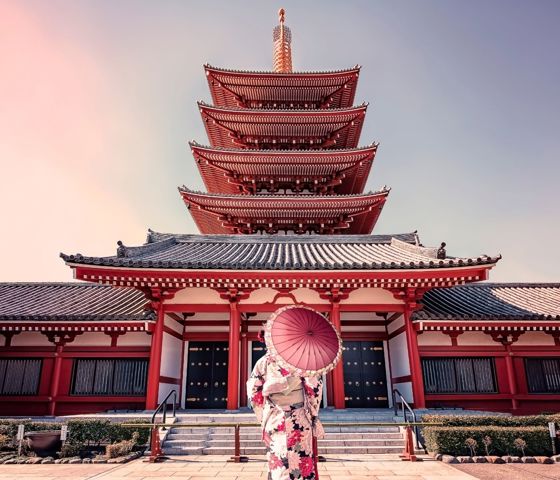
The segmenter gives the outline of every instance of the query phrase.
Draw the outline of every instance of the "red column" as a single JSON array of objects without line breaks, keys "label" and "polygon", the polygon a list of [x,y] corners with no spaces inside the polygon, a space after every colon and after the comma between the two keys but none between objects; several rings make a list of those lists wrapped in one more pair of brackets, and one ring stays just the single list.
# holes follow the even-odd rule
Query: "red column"
[{"label": "red column", "polygon": [[415,408],[425,408],[425,403],[423,377],[417,339],[417,333],[413,326],[411,318],[411,309],[406,305],[404,314],[404,318],[406,329],[407,348],[409,357],[412,387]]},{"label": "red column", "polygon": [[229,346],[228,357],[228,373],[227,396],[227,410],[238,410],[239,384],[239,353],[240,331],[240,316],[238,308],[237,298],[230,298]]},{"label": "red column", "polygon": [[146,410],[152,410],[156,409],[158,405],[159,389],[159,381],[161,368],[162,348],[164,328],[164,320],[163,302],[157,302],[157,318],[152,337],[147,382],[146,405]]},{"label": "red column", "polygon": [[[333,393],[334,401],[334,407],[337,409],[345,409],[345,403],[344,381],[343,364],[343,360],[342,358],[332,372]],[[340,306],[339,302],[333,299],[331,302],[331,312],[330,317],[331,321],[337,330],[341,333]]]},{"label": "red column", "polygon": [[507,375],[508,379],[509,387],[510,392],[512,396],[511,403],[512,401],[512,409],[514,410],[518,408],[518,402],[515,397],[517,393],[517,386],[514,367],[513,362],[513,355],[511,345],[511,343],[505,343],[506,354],[505,358]]},{"label": "red column", "polygon": [[247,327],[246,323],[242,326],[241,337],[241,346],[240,373],[240,387],[241,391],[240,400],[240,406],[243,407],[247,406],[247,396],[245,393],[245,385],[247,381],[248,361],[248,348]]},{"label": "red column", "polygon": [[51,384],[49,394],[49,403],[48,414],[54,417],[56,410],[56,398],[58,394],[62,364],[63,343],[56,343],[54,358],[55,358],[54,362],[53,371],[51,379]]}]

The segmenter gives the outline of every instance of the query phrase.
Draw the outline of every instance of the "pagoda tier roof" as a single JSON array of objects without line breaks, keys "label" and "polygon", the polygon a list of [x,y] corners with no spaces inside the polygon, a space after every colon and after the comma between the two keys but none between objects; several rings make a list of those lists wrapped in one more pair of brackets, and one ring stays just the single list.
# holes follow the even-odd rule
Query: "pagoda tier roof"
[{"label": "pagoda tier roof", "polygon": [[204,65],[205,70],[214,105],[227,108],[297,108],[301,109],[334,108],[347,108],[353,105],[360,69],[359,65],[350,69],[328,72],[251,72],[216,68],[209,65]]},{"label": "pagoda tier roof", "polygon": [[371,232],[380,214],[389,190],[359,195],[318,196],[314,195],[230,195],[200,193],[191,191],[182,186],[179,190],[201,233],[206,234],[216,234],[239,233],[248,234],[261,232],[274,233],[281,231],[304,233],[313,232],[323,234],[343,233],[350,234],[366,234]]},{"label": "pagoda tier roof", "polygon": [[436,289],[426,293],[423,300],[423,309],[413,315],[416,320],[507,320],[560,320],[560,284],[546,283],[484,283],[480,284],[457,287],[450,289]]},{"label": "pagoda tier roof", "polygon": [[358,143],[366,111],[367,105],[343,109],[315,110],[274,110],[230,109],[215,107],[199,102],[199,109],[212,147],[252,149],[308,149],[331,148],[356,148]]},{"label": "pagoda tier roof", "polygon": [[0,283],[0,320],[40,322],[51,321],[93,321],[97,322],[112,321],[144,321],[148,319],[147,313],[144,307],[146,300],[144,294],[137,290],[118,288],[108,288],[93,284],[71,283]]},{"label": "pagoda tier roof", "polygon": [[149,231],[146,244],[136,247],[124,247],[125,256],[94,257],[60,254],[64,261],[72,265],[88,265],[112,267],[153,269],[220,270],[363,270],[455,269],[463,267],[495,264],[501,257],[482,256],[473,258],[448,257],[444,259],[436,259],[437,249],[417,246],[418,238],[415,233],[392,235],[334,235],[330,236],[316,235],[197,235],[160,233]]},{"label": "pagoda tier roof", "polygon": [[198,167],[208,191],[212,193],[256,193],[260,191],[296,190],[305,190],[316,193],[354,194],[363,192],[377,149],[377,144],[362,148],[338,150],[246,150],[213,148],[191,143],[190,145]]}]

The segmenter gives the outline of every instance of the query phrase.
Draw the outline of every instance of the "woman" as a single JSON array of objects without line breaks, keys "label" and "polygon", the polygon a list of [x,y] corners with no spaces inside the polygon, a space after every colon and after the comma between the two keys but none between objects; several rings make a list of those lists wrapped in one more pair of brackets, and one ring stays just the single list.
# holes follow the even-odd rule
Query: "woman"
[{"label": "woman", "polygon": [[310,377],[306,378],[291,376],[289,372],[278,365],[267,352],[256,364],[247,385],[248,396],[252,407],[262,427],[263,437],[267,450],[269,480],[289,480],[294,479],[309,480],[318,478],[315,472],[315,460],[313,452],[313,436],[323,438],[324,432],[318,418],[318,413],[322,396],[322,377]]}]

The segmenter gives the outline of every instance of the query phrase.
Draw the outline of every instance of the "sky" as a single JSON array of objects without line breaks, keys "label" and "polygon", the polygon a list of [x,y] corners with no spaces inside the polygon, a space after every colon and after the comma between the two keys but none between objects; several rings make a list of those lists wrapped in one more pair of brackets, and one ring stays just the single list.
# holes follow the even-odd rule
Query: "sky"
[{"label": "sky", "polygon": [[58,252],[113,256],[118,239],[129,245],[143,244],[148,228],[161,232],[192,233],[198,232],[176,189],[180,184],[203,191],[204,187],[186,143],[192,139],[208,144],[195,101],[211,101],[202,66],[206,64],[233,69],[270,70],[272,65],[272,33],[280,6],[286,8],[286,23],[291,29],[294,70],[331,70],[363,65],[355,103],[370,102],[360,143],[381,143],[366,189],[393,188],[374,233],[399,233],[417,230],[424,245],[434,246],[446,241],[448,254],[456,256],[503,255],[503,259],[491,273],[492,281],[560,282],[560,145],[560,54],[560,3],[556,0],[321,0],[154,1],[120,0],[0,1],[0,253],[0,281],[68,281],[73,276]]}]

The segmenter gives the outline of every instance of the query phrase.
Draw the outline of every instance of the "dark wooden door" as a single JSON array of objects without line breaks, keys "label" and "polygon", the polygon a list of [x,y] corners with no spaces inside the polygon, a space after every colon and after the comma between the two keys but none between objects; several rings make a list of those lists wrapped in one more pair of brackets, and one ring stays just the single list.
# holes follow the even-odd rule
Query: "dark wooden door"
[{"label": "dark wooden door", "polygon": [[342,357],[345,385],[345,407],[350,408],[388,408],[388,399],[383,341],[344,341],[343,359]]},{"label": "dark wooden door", "polygon": [[211,409],[221,409],[226,408],[227,393],[228,359],[228,342],[189,342],[189,347],[187,367],[186,408]]},{"label": "dark wooden door", "polygon": [[261,357],[265,355],[266,351],[266,347],[264,343],[258,341],[258,340],[252,342],[251,363],[251,372],[254,367],[256,363]]}]

